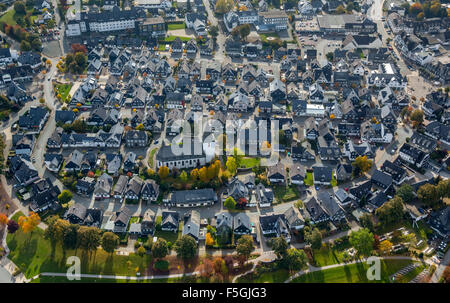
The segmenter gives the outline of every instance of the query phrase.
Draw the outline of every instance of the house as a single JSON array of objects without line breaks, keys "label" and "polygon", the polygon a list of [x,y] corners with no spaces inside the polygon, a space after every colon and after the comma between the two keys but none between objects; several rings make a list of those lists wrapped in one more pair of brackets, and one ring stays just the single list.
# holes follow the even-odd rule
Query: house
[{"label": "house", "polygon": [[39,133],[42,129],[49,116],[49,113],[47,109],[43,107],[31,107],[26,114],[19,117],[18,126],[22,129],[26,130],[30,133]]},{"label": "house", "polygon": [[354,186],[350,188],[348,192],[350,197],[358,202],[362,200],[364,200],[369,196],[371,195],[372,184],[372,180],[368,180]]},{"label": "house", "polygon": [[126,132],[124,136],[125,144],[126,147],[143,147],[147,146],[148,140],[148,136],[146,132],[145,131],[131,130]]},{"label": "house", "polygon": [[143,235],[146,235],[153,234],[155,225],[155,214],[153,210],[149,209],[147,209],[144,214],[142,219],[141,226],[141,231]]},{"label": "house", "polygon": [[94,195],[95,199],[99,200],[100,199],[106,199],[110,198],[113,184],[113,178],[104,172],[97,180],[97,182],[95,185],[94,191]]},{"label": "house", "polygon": [[228,183],[227,188],[227,195],[231,197],[238,203],[242,202],[247,203],[250,201],[249,189],[247,185],[243,182],[237,178],[234,178]]},{"label": "house", "polygon": [[216,192],[210,188],[204,188],[206,189],[184,190],[180,191],[176,191],[172,193],[169,199],[169,203],[174,206],[179,207],[189,207],[210,206],[214,204],[218,201]]},{"label": "house", "polygon": [[94,191],[95,185],[96,183],[95,178],[87,177],[83,177],[83,178],[78,180],[76,184],[76,190],[78,194],[83,195],[89,195]]},{"label": "house", "polygon": [[299,185],[303,185],[304,184],[304,180],[306,176],[306,170],[304,166],[297,164],[295,164],[289,167],[289,174],[291,182],[291,184]]},{"label": "house", "polygon": [[414,165],[418,167],[421,168],[429,157],[429,154],[424,153],[423,151],[419,149],[414,147],[408,143],[404,143],[402,147],[401,147],[399,151],[399,155],[400,159],[410,164]]},{"label": "house", "polygon": [[307,217],[309,218],[311,223],[315,224],[328,221],[330,220],[330,218],[328,214],[325,210],[322,205],[318,203],[315,197],[312,197],[311,199],[304,203],[304,206],[307,212]]},{"label": "house", "polygon": [[331,185],[331,183],[333,176],[333,171],[331,167],[325,166],[313,166],[313,170],[314,184],[323,185]]},{"label": "house", "polygon": [[54,153],[45,153],[44,158],[44,162],[47,169],[52,172],[58,172],[62,165],[64,159],[62,154]]},{"label": "house", "polygon": [[306,148],[302,146],[292,146],[291,149],[291,157],[292,157],[294,161],[301,161],[303,162],[311,160],[315,160],[315,156]]},{"label": "house", "polygon": [[439,210],[431,212],[428,221],[429,226],[435,231],[447,242],[450,238],[450,206],[447,206]]},{"label": "house", "polygon": [[336,168],[336,178],[338,182],[349,180],[352,176],[352,172],[353,168],[351,164],[345,164],[339,163]]},{"label": "house", "polygon": [[289,244],[291,239],[290,235],[289,228],[285,220],[284,214],[273,214],[271,215],[265,215],[259,217],[260,228],[262,232],[265,237],[284,237]]},{"label": "house", "polygon": [[128,200],[139,200],[142,187],[143,183],[142,179],[136,176],[135,176],[129,180],[126,188],[124,194],[125,199]]},{"label": "house", "polygon": [[281,162],[276,165],[270,166],[268,167],[268,171],[267,175],[268,179],[271,183],[280,183],[284,184],[286,179],[286,170],[283,164],[282,165]]},{"label": "house", "polygon": [[35,139],[33,135],[25,135],[21,133],[16,134],[12,135],[12,145],[11,150],[14,150],[16,155],[22,155],[31,156],[35,143]]},{"label": "house", "polygon": [[83,205],[79,203],[75,203],[67,210],[63,217],[64,219],[68,221],[72,224],[75,224],[87,226],[92,226],[100,228],[103,220],[103,211],[99,209],[95,208],[87,208]]},{"label": "house", "polygon": [[133,172],[135,169],[137,165],[136,161],[137,157],[135,153],[133,152],[128,152],[126,156],[125,160],[123,164],[123,169],[124,173],[131,172]]},{"label": "house", "polygon": [[57,123],[59,122],[63,124],[71,124],[75,121],[76,117],[76,115],[73,111],[69,110],[56,110],[55,115],[55,120]]},{"label": "house", "polygon": [[113,217],[114,227],[114,232],[119,233],[123,233],[127,231],[127,228],[130,221],[131,217],[132,214],[130,209],[129,209],[125,206],[124,206],[118,210]]},{"label": "house", "polygon": [[29,209],[34,212],[41,212],[46,210],[50,208],[51,210],[55,211],[59,209],[58,199],[58,195],[61,193],[59,188],[51,183],[50,178],[40,179],[31,185],[32,198],[30,202]]},{"label": "house", "polygon": [[433,152],[436,149],[437,145],[437,140],[428,136],[415,131],[411,137],[410,141],[409,143],[422,150],[426,153],[429,154]]},{"label": "house", "polygon": [[334,197],[327,192],[323,191],[320,191],[317,195],[317,199],[322,207],[328,215],[330,220],[334,222],[338,222],[345,219],[345,211],[342,206],[338,203]]},{"label": "house", "polygon": [[78,150],[76,148],[70,155],[66,162],[64,169],[68,172],[79,171],[81,168],[81,164],[83,160],[84,156],[85,155]]},{"label": "house", "polygon": [[289,229],[294,230],[299,230],[303,229],[305,225],[305,221],[303,217],[298,208],[292,206],[286,210],[283,214],[286,220],[287,226],[288,224]]},{"label": "house", "polygon": [[251,232],[251,227],[250,220],[249,216],[245,213],[240,213],[236,214],[233,218],[233,233],[236,235],[241,235],[250,234]]},{"label": "house", "polygon": [[182,236],[187,235],[192,237],[198,244],[198,242],[200,238],[200,214],[199,212],[195,210],[191,210],[184,218],[183,230],[182,231]]},{"label": "house", "polygon": [[384,190],[386,191],[392,184],[393,182],[392,176],[391,175],[377,169],[378,170],[375,170],[371,177],[371,183],[380,187]]},{"label": "house", "polygon": [[174,211],[163,211],[162,214],[161,226],[161,230],[166,231],[168,231],[177,232],[179,227],[179,216],[178,212]]},{"label": "house", "polygon": [[261,183],[257,184],[255,190],[255,195],[257,203],[258,203],[259,207],[271,207],[274,199],[274,194],[271,188],[267,188]]},{"label": "house", "polygon": [[112,154],[108,153],[107,155],[106,153],[106,158],[107,172],[112,175],[117,176],[118,173],[122,163],[122,155],[118,153],[114,153]]},{"label": "house", "polygon": [[223,245],[226,244],[231,244],[233,228],[233,216],[228,212],[224,211],[214,215],[214,219],[212,221],[213,226],[215,226],[217,232],[216,233],[219,244]]},{"label": "house", "polygon": [[122,199],[126,188],[128,183],[128,177],[124,175],[120,175],[113,189],[113,197],[120,200]]},{"label": "house", "polygon": [[372,208],[376,209],[380,207],[386,202],[388,201],[388,197],[385,192],[386,191],[377,191],[379,192],[375,192],[371,198],[367,201],[370,205]]},{"label": "house", "polygon": [[158,199],[159,193],[159,185],[153,180],[146,180],[143,185],[141,191],[141,196],[144,201],[155,201]]},{"label": "house", "polygon": [[390,160],[385,160],[381,168],[382,171],[392,176],[392,179],[394,183],[398,186],[400,185],[407,180],[411,179],[408,175],[406,171],[406,170],[394,163],[389,161]]},{"label": "house", "polygon": [[427,135],[444,143],[447,145],[450,145],[450,126],[444,124],[437,121],[433,121],[428,124],[425,128],[425,132]]},{"label": "house", "polygon": [[335,193],[335,197],[337,201],[340,205],[344,207],[350,205],[353,200],[352,199],[346,190],[339,188]]},{"label": "house", "polygon": [[14,157],[10,159],[10,163],[9,170],[14,176],[16,183],[13,187],[17,187],[21,186],[24,187],[29,185],[35,181],[40,179],[39,178],[38,172],[34,166],[31,162],[18,156],[14,156]]},{"label": "house", "polygon": [[175,154],[172,150],[172,146],[163,144],[156,154],[156,164],[157,168],[163,166],[167,166],[170,170],[174,167],[181,168],[193,168],[207,164],[206,163],[206,156],[202,147],[200,151],[196,149],[200,146],[198,145],[202,146],[200,142],[194,141],[190,146],[188,150],[183,149],[180,154]]}]

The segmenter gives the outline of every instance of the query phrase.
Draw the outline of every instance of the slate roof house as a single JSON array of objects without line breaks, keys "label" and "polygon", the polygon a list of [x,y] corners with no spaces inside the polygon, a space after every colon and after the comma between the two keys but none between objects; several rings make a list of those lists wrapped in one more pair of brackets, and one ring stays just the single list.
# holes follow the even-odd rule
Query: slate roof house
[{"label": "slate roof house", "polygon": [[18,156],[14,156],[14,157],[10,159],[10,164],[9,168],[11,173],[13,174],[16,181],[15,187],[23,186],[24,187],[29,185],[35,181],[40,179],[39,178],[38,172],[32,163],[28,160],[22,158]]},{"label": "slate roof house", "polygon": [[123,233],[127,231],[127,228],[131,218],[132,213],[131,212],[126,206],[124,206],[118,210],[113,217],[114,227],[113,231],[116,233]]},{"label": "slate roof house", "polygon": [[304,205],[311,223],[315,224],[328,221],[330,220],[330,217],[321,204],[319,204],[315,197],[312,197],[311,199],[304,203]]},{"label": "slate roof house", "polygon": [[83,195],[90,195],[94,190],[96,182],[94,178],[88,177],[83,177],[83,178],[78,180],[76,184],[76,190],[78,194]]},{"label": "slate roof house", "polygon": [[271,183],[280,183],[284,184],[286,181],[286,170],[284,166],[280,161],[277,165],[269,166],[267,175],[268,179]]},{"label": "slate roof house", "polygon": [[126,147],[144,147],[147,145],[148,141],[148,136],[146,132],[144,131],[140,131],[133,130],[126,132],[124,136],[125,144]]},{"label": "slate roof house", "polygon": [[295,164],[289,167],[289,176],[292,184],[299,185],[300,185],[304,184],[304,180],[306,176],[306,170],[304,166],[297,164]]},{"label": "slate roof house", "polygon": [[233,232],[235,235],[239,235],[250,234],[251,232],[250,218],[249,217],[246,213],[237,213],[233,218]]},{"label": "slate roof house", "polygon": [[141,196],[143,200],[148,201],[156,201],[159,195],[159,185],[153,180],[146,180],[143,185],[141,191]]},{"label": "slate roof house", "polygon": [[391,175],[381,171],[377,169],[378,170],[375,170],[371,177],[371,183],[380,187],[385,191],[392,185],[393,181],[392,177]]},{"label": "slate roof house", "polygon": [[216,192],[210,188],[204,188],[206,189],[187,190],[177,191],[173,192],[169,201],[170,204],[177,207],[190,207],[209,206],[215,204],[218,200]]},{"label": "slate roof house", "polygon": [[143,235],[153,234],[155,225],[155,213],[151,209],[147,209],[144,214],[142,219],[141,226],[141,231]]},{"label": "slate roof house", "polygon": [[283,236],[289,244],[291,239],[290,235],[289,228],[286,223],[285,219],[284,214],[274,214],[270,215],[260,216],[259,219],[260,227],[262,232],[265,237],[279,237]]},{"label": "slate roof house", "polygon": [[288,225],[291,230],[300,230],[304,228],[305,222],[303,217],[298,208],[292,206],[289,208],[283,213],[285,217],[287,225]]},{"label": "slate roof house", "polygon": [[33,183],[32,182],[32,187],[31,191],[33,194],[33,196],[29,206],[30,210],[34,212],[40,212],[44,211],[49,208],[55,211],[59,208],[57,196],[61,193],[59,188],[51,183],[50,179],[41,179]]},{"label": "slate roof house", "polygon": [[49,116],[49,113],[47,109],[43,107],[31,107],[28,112],[28,113],[19,117],[18,125],[21,128],[28,131],[30,133],[39,133],[42,129]]},{"label": "slate roof house", "polygon": [[79,203],[76,203],[70,207],[64,215],[64,219],[69,221],[72,224],[76,224],[88,226],[94,226],[100,228],[103,218],[103,212],[101,209],[93,208],[87,208],[83,205]]},{"label": "slate roof house", "polygon": [[327,192],[323,191],[322,191],[318,193],[317,198],[320,204],[328,215],[331,221],[336,222],[338,222],[345,219],[345,211],[342,207],[336,200],[336,199]]},{"label": "slate roof house", "polygon": [[199,212],[195,210],[191,210],[189,214],[185,215],[184,220],[182,235],[188,235],[192,237],[197,242],[197,244],[200,239],[200,214]]},{"label": "slate roof house", "polygon": [[174,211],[163,211],[162,213],[161,230],[166,231],[178,232],[179,222],[179,216],[178,212]]},{"label": "slate roof house", "polygon": [[143,182],[138,176],[135,176],[129,180],[126,188],[124,193],[125,199],[130,200],[139,200]]},{"label": "slate roof house", "polygon": [[407,143],[404,143],[402,147],[400,148],[399,153],[399,157],[404,161],[410,164],[414,165],[418,167],[422,167],[429,157],[429,154],[424,153],[422,150],[418,149]]},{"label": "slate roof house", "polygon": [[94,191],[94,195],[95,199],[105,199],[110,198],[113,184],[113,178],[109,175],[105,173],[104,173],[97,179],[97,183],[95,185]]},{"label": "slate roof house", "polygon": [[444,240],[448,241],[450,238],[450,206],[447,206],[437,211],[431,212],[428,221],[429,222],[429,226],[441,236]]},{"label": "slate roof house", "polygon": [[333,174],[333,170],[331,167],[325,166],[314,166],[313,169],[314,184],[323,185],[331,185],[332,178]]},{"label": "slate roof house", "polygon": [[274,194],[271,188],[267,188],[261,183],[260,183],[256,186],[255,191],[256,199],[259,206],[260,207],[269,207],[272,205],[274,198]]}]

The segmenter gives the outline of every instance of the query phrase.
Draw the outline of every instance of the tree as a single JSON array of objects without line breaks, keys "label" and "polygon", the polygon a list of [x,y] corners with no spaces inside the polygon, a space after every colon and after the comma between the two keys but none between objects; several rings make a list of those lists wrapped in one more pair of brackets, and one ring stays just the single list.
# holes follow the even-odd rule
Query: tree
[{"label": "tree", "polygon": [[236,202],[232,196],[228,196],[224,202],[224,207],[226,207],[228,209],[235,209],[236,205]]},{"label": "tree", "polygon": [[235,174],[237,169],[237,165],[236,161],[234,157],[228,157],[226,162],[226,166],[229,172],[233,175]]},{"label": "tree", "polygon": [[289,246],[287,242],[283,236],[275,238],[274,238],[272,242],[272,248],[279,259],[285,256],[288,248]]},{"label": "tree", "polygon": [[208,246],[213,246],[215,242],[210,233],[207,233],[205,236],[205,245]]},{"label": "tree", "polygon": [[413,111],[410,116],[410,120],[413,122],[413,126],[416,127],[422,124],[424,120],[424,112],[421,110],[417,109]]},{"label": "tree", "polygon": [[416,16],[423,11],[423,10],[422,6],[420,2],[414,2],[409,8],[409,12],[412,16]]},{"label": "tree", "polygon": [[179,177],[181,181],[185,183],[186,181],[187,183],[188,178],[187,173],[183,170],[180,175]]},{"label": "tree", "polygon": [[52,216],[48,221],[48,226],[44,233],[44,237],[49,240],[53,244],[59,243],[64,247],[62,248],[66,247],[63,245],[64,241],[64,237],[67,232],[69,229],[71,224],[67,221],[59,218],[56,216]]},{"label": "tree", "polygon": [[199,175],[198,169],[196,168],[195,168],[191,171],[190,175],[191,179],[195,181],[198,179]]},{"label": "tree", "polygon": [[214,163],[210,165],[207,169],[207,179],[210,180],[214,178],[216,174],[216,170],[215,165]]},{"label": "tree", "polygon": [[2,226],[6,225],[8,221],[8,216],[7,218],[6,214],[2,213],[0,213],[0,225],[4,225]]},{"label": "tree", "polygon": [[20,1],[18,1],[14,3],[14,11],[18,14],[25,15],[26,13],[26,8],[24,2]]},{"label": "tree", "polygon": [[238,27],[239,29],[239,34],[242,40],[243,39],[244,39],[250,34],[251,30],[250,25],[248,24],[243,24]]},{"label": "tree", "polygon": [[450,179],[445,179],[447,180],[441,180],[436,187],[440,198],[449,198],[450,196]]},{"label": "tree", "polygon": [[78,231],[78,246],[85,250],[90,251],[96,250],[99,245],[100,245],[101,241],[100,235],[100,231],[101,230],[96,227],[81,226]]},{"label": "tree", "polygon": [[428,183],[423,185],[418,189],[417,193],[418,199],[422,202],[427,205],[432,206],[436,205],[440,198],[439,197],[439,193],[436,186]]},{"label": "tree", "polygon": [[137,125],[136,130],[142,131],[145,130],[145,126],[141,123]]},{"label": "tree", "polygon": [[404,210],[403,212],[404,205],[403,200],[398,196],[393,196],[395,197],[385,203],[375,211],[375,213],[379,220],[385,224],[389,224],[401,219],[403,216]]},{"label": "tree", "polygon": [[372,231],[374,230],[374,225],[372,219],[372,215],[368,213],[366,213],[362,215],[359,220],[362,227],[364,227]]},{"label": "tree", "polygon": [[339,14],[344,14],[346,11],[344,6],[343,5],[339,5],[336,9],[336,13]]},{"label": "tree", "polygon": [[26,52],[26,51],[30,51],[32,49],[31,45],[28,41],[22,40],[20,44],[20,50]]},{"label": "tree", "polygon": [[41,221],[41,220],[38,214],[31,211],[28,217],[24,216],[20,216],[18,220],[18,224],[21,228],[24,233],[30,233],[38,226]]},{"label": "tree", "polygon": [[192,237],[188,235],[184,235],[179,239],[175,242],[175,251],[177,252],[177,256],[180,257],[185,260],[190,259],[191,259],[196,255],[197,249],[197,245],[196,241]]},{"label": "tree", "polygon": [[200,276],[206,278],[211,276],[214,272],[214,266],[213,262],[209,259],[205,259],[207,258],[203,259],[202,263],[199,267]]},{"label": "tree", "polygon": [[72,249],[76,248],[78,241],[78,231],[80,227],[79,225],[75,224],[70,224],[67,229],[64,230],[63,239],[63,248],[68,249]]},{"label": "tree", "polygon": [[446,267],[443,273],[442,277],[445,283],[450,283],[450,266],[446,266]]},{"label": "tree", "polygon": [[326,55],[326,56],[328,60],[328,61],[332,62],[334,57],[334,54],[332,52],[328,52]]},{"label": "tree", "polygon": [[358,254],[364,256],[368,256],[371,252],[373,248],[374,241],[374,237],[372,233],[366,228],[364,228],[359,230],[351,232],[349,238],[349,243],[357,250]]},{"label": "tree", "polygon": [[199,176],[199,179],[203,182],[207,183],[209,181],[207,172],[207,168],[205,166],[201,168],[200,168],[198,172]]},{"label": "tree", "polygon": [[306,242],[307,243],[314,249],[320,249],[322,245],[322,236],[318,228],[314,228],[312,231],[310,227],[305,227],[304,230],[304,238]]},{"label": "tree", "polygon": [[403,201],[407,203],[411,201],[414,197],[413,188],[408,184],[403,184],[397,191],[396,193]]},{"label": "tree", "polygon": [[102,236],[101,241],[101,245],[103,249],[107,252],[112,254],[119,245],[120,244],[120,240],[118,236],[115,234],[111,232],[105,232]]},{"label": "tree", "polygon": [[238,255],[242,257],[247,261],[249,257],[254,248],[254,245],[252,236],[248,235],[242,235],[237,242],[236,251]]},{"label": "tree", "polygon": [[392,248],[393,244],[388,240],[383,240],[379,245],[379,249],[382,254],[385,255],[389,254]]},{"label": "tree", "polygon": [[217,0],[215,7],[215,12],[222,14],[224,14],[228,12],[232,9],[234,5],[234,1],[232,0]]},{"label": "tree", "polygon": [[152,256],[157,259],[159,259],[163,258],[167,256],[169,252],[168,244],[166,240],[162,238],[158,238],[156,242],[154,243],[153,244],[151,248]]},{"label": "tree", "polygon": [[161,179],[164,179],[168,177],[169,173],[169,168],[166,166],[161,166],[158,171],[158,174]]},{"label": "tree", "polygon": [[139,246],[139,247],[136,252],[139,256],[143,257],[146,253],[146,249],[142,246]]},{"label": "tree", "polygon": [[216,38],[217,37],[219,33],[219,29],[218,26],[212,25],[214,26],[210,26],[209,30],[209,34],[214,38]]},{"label": "tree", "polygon": [[307,257],[304,251],[299,249],[291,248],[292,249],[288,249],[284,258],[284,262],[290,271],[296,270],[300,270],[306,266],[307,264]]},{"label": "tree", "polygon": [[58,195],[58,199],[60,203],[65,204],[71,201],[73,197],[73,193],[68,190],[64,190]]},{"label": "tree", "polygon": [[223,276],[227,274],[228,272],[224,259],[223,259],[220,257],[215,257],[213,261],[213,265],[215,273]]},{"label": "tree", "polygon": [[368,171],[372,168],[372,160],[368,159],[368,157],[366,156],[357,156],[353,164],[353,166],[355,166],[359,168],[360,173],[364,173]]},{"label": "tree", "polygon": [[11,219],[7,223],[7,229],[8,233],[13,234],[19,229],[19,225],[16,221]]}]

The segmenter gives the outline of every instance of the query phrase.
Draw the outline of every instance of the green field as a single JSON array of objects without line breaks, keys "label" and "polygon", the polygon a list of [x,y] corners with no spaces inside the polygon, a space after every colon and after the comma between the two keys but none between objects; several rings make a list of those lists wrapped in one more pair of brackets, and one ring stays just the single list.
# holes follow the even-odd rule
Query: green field
[{"label": "green field", "polygon": [[171,35],[167,37],[162,41],[166,42],[170,42],[170,43],[174,41],[177,37],[180,38],[181,41],[186,42],[190,40],[191,39],[190,37],[176,36]]},{"label": "green field", "polygon": [[287,187],[283,185],[279,186],[274,186],[273,188],[275,197],[280,203],[285,202],[291,201],[297,199],[298,199],[299,195],[298,189],[294,186],[289,186]]},{"label": "green field", "polygon": [[[340,250],[335,249],[331,249],[328,247],[322,247],[321,249],[313,251],[313,256],[317,267],[321,267],[329,265],[342,263],[344,258],[343,257],[343,248]],[[348,246],[350,246],[349,243]]]},{"label": "green field", "polygon": [[399,270],[410,264],[411,260],[381,260],[381,280],[377,281],[369,281],[367,278],[367,271],[370,266],[365,263],[359,263],[347,265],[315,272],[305,274],[296,278],[291,282],[296,283],[389,283],[389,276],[390,276]]},{"label": "green field", "polygon": [[153,159],[155,154],[158,150],[158,148],[155,148],[151,150],[148,161],[150,168],[153,168],[153,161],[154,163]]},{"label": "green field", "polygon": [[313,173],[311,172],[307,172],[306,174],[306,178],[304,180],[304,184],[308,186],[313,186],[313,181],[314,183],[313,177]]},{"label": "green field", "polygon": [[60,94],[61,96],[61,101],[64,102],[65,102],[73,85],[74,84],[71,83],[67,84],[55,84],[54,87],[56,90],[57,95]]},{"label": "green field", "polygon": [[184,22],[182,23],[172,23],[168,24],[168,30],[175,30],[184,29],[186,28],[186,24]]},{"label": "green field", "polygon": [[250,168],[254,167],[260,164],[260,160],[259,158],[255,158],[245,157],[247,158],[242,158],[240,161],[240,165],[241,167]]},{"label": "green field", "polygon": [[282,283],[288,279],[289,278],[289,274],[288,270],[284,269],[277,269],[277,270],[269,272],[265,272],[259,275],[255,276],[251,274],[246,275],[239,278],[237,280],[238,283]]},{"label": "green field", "polygon": [[81,280],[69,280],[65,277],[56,277],[42,276],[38,278],[31,281],[31,283],[172,283],[183,282],[183,278],[178,278],[156,279],[139,280],[123,279],[119,279],[97,278],[81,278]]},{"label": "green field", "polygon": [[[5,23],[12,26],[16,25],[17,23],[16,21],[18,17],[20,17],[24,18],[26,16],[21,14],[16,14],[15,10],[13,9],[10,10],[5,13],[5,14],[0,17],[0,23],[4,22]],[[30,16],[30,20],[33,22],[37,17],[38,16]],[[31,9],[27,9],[27,13],[32,13],[34,9],[32,7]]]},{"label": "green field", "polygon": [[[81,273],[100,274],[135,275],[137,271],[144,275],[147,268],[147,264],[152,260],[150,254],[143,257],[132,254],[125,256],[107,253],[101,249],[90,254],[81,249],[72,250],[68,250],[64,253],[61,247],[58,244],[53,250],[50,242],[44,238],[44,230],[37,228],[32,233],[26,234],[19,230],[16,233],[7,235],[7,244],[11,251],[9,257],[20,269],[28,279],[42,272],[65,272],[69,265],[66,265],[66,260],[68,256],[78,256],[81,261]],[[23,214],[19,213],[13,217],[16,218]]]},{"label": "green field", "polygon": [[413,279],[422,272],[425,268],[425,266],[423,265],[421,265],[417,267],[403,276],[399,278],[394,282],[396,283],[407,283]]}]

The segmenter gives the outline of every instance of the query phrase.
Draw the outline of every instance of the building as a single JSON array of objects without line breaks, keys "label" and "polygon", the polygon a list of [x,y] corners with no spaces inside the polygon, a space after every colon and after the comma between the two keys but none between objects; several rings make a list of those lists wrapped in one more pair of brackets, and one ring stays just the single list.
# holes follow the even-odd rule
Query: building
[{"label": "building", "polygon": [[330,34],[334,33],[337,34],[350,34],[371,33],[375,33],[377,30],[377,24],[368,18],[364,16],[356,14],[352,14],[330,15],[318,15],[317,20],[320,31]]},{"label": "building", "polygon": [[146,18],[143,22],[139,24],[139,28],[141,35],[145,36],[156,37],[165,36],[166,30],[166,26],[164,20],[161,16],[157,16],[150,18]]},{"label": "building", "polygon": [[214,204],[218,201],[217,193],[211,188],[207,188],[205,189],[187,190],[177,191],[173,192],[169,198],[170,205],[177,207],[189,207],[210,206]]}]

